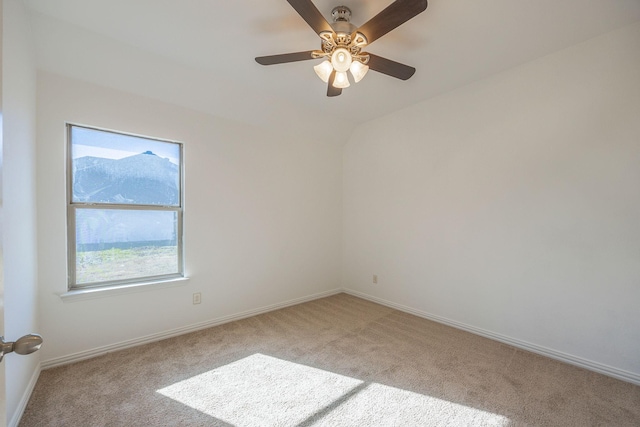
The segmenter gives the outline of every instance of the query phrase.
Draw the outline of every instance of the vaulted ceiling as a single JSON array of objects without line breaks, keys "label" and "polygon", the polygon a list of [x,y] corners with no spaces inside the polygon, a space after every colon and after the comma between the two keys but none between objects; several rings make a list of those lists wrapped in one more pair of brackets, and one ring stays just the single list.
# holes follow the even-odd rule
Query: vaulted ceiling
[{"label": "vaulted ceiling", "polygon": [[[326,98],[326,86],[314,73],[315,60],[264,67],[253,61],[256,56],[318,49],[320,44],[317,36],[285,0],[216,1],[205,0],[25,0],[31,12],[38,67],[47,71],[161,100],[225,117],[252,122],[270,122],[280,125],[305,117],[316,121],[320,130],[323,123],[332,122],[354,126],[508,69],[640,20],[640,0],[430,0],[427,10],[372,44],[367,51],[416,67],[417,71],[409,81],[402,81],[373,72],[335,98]],[[352,10],[352,22],[358,27],[390,4],[391,0],[314,0],[315,5],[328,18],[333,7],[343,3]]]}]

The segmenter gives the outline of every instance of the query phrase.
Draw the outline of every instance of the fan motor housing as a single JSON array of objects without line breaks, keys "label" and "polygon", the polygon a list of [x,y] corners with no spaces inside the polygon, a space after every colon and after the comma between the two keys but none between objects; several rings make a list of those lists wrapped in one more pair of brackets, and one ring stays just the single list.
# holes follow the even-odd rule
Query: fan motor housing
[{"label": "fan motor housing", "polygon": [[346,33],[350,34],[357,30],[357,27],[350,23],[351,15],[351,11],[348,7],[344,6],[337,6],[332,10],[331,14],[333,21],[331,25],[332,29],[337,33]]},{"label": "fan motor housing", "polygon": [[351,15],[351,11],[348,7],[344,6],[337,6],[335,7],[334,7],[331,13],[334,22],[341,21],[351,22],[350,21]]}]

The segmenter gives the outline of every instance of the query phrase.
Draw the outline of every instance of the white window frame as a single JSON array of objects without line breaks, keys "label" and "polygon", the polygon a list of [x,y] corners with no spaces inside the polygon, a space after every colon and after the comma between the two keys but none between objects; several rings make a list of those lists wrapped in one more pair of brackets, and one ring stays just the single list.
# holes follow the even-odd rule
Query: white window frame
[{"label": "white window frame", "polygon": [[[183,216],[184,212],[184,146],[181,142],[129,133],[96,127],[70,123],[66,123],[66,151],[67,169],[66,173],[67,183],[67,245],[68,291],[76,291],[102,288],[108,289],[131,285],[146,285],[165,282],[184,278]],[[98,203],[94,202],[89,203],[73,201],[73,181],[72,134],[71,129],[75,127],[153,140],[159,142],[176,144],[179,148],[179,204],[175,206],[136,204]],[[176,236],[178,272],[169,274],[139,277],[127,279],[76,284],[76,212],[81,209],[98,209],[105,210],[110,209],[144,211],[160,211],[175,212],[177,216],[177,236]]]}]

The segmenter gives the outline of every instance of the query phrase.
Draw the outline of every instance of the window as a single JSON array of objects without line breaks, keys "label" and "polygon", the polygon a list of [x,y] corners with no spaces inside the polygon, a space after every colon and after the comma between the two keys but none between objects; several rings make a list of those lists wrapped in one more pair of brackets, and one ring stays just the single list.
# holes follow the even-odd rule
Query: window
[{"label": "window", "polygon": [[182,201],[182,144],[74,125],[67,125],[68,147],[68,209],[69,289],[76,289],[165,280],[183,276],[182,235],[183,206]]}]

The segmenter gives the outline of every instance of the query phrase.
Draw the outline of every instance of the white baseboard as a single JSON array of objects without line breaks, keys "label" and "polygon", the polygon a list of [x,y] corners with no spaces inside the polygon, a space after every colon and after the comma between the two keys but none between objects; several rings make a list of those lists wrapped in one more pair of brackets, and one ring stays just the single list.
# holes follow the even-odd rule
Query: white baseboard
[{"label": "white baseboard", "polygon": [[[640,375],[583,358],[479,328],[399,304],[350,289],[335,289],[330,291],[315,294],[239,313],[146,336],[43,361],[30,384],[30,389],[21,410],[16,412],[21,416],[41,369],[47,369],[80,361],[117,351],[189,333],[272,311],[294,305],[337,294],[342,292],[411,314],[500,342],[570,364],[635,384],[640,385]],[[12,426],[18,424],[8,424]]]},{"label": "white baseboard", "polygon": [[358,291],[347,289],[341,290],[345,293],[414,315],[462,330],[538,354],[595,372],[638,385],[640,385],[640,375],[635,373],[620,369],[572,355],[496,333],[422,311],[373,296]]},{"label": "white baseboard", "polygon": [[208,328],[268,312],[310,301],[341,293],[343,289],[336,289],[319,293],[259,308],[246,311],[236,314],[222,317],[203,322],[169,330],[113,344],[43,361],[41,364],[41,369],[47,369],[80,361],[103,355],[108,353],[162,340]]},{"label": "white baseboard", "polygon": [[16,410],[11,419],[7,422],[7,427],[17,427],[20,421],[35,387],[40,374],[42,369],[42,364],[38,362],[25,391],[20,401]]}]

